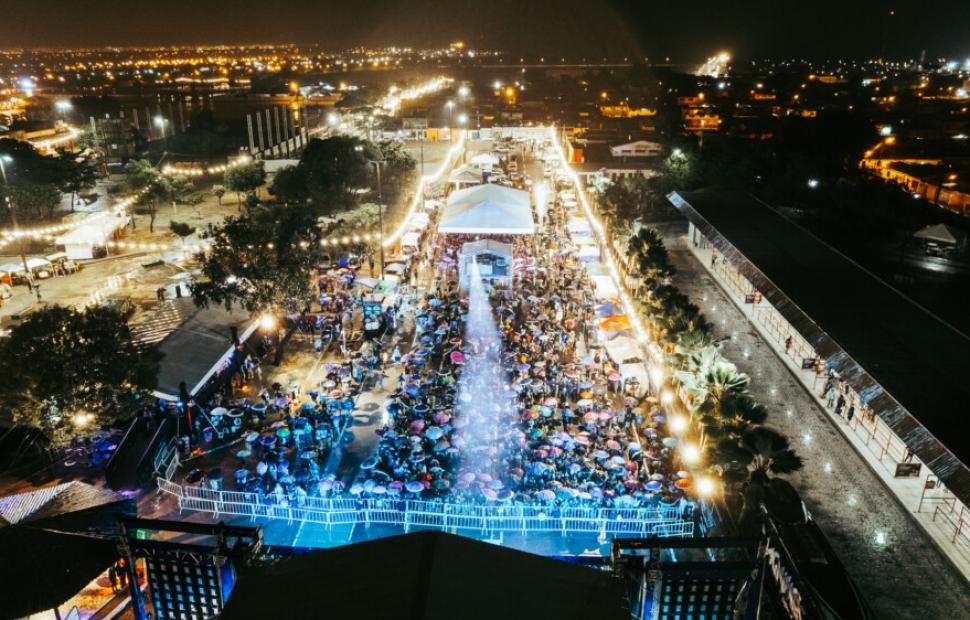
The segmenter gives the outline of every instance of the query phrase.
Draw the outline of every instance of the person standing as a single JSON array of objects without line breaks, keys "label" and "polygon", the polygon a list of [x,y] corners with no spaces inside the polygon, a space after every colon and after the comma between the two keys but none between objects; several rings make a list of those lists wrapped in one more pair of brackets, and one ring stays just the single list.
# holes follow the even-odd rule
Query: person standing
[{"label": "person standing", "polygon": [[837,400],[835,408],[835,413],[841,417],[843,408],[844,408],[846,401],[845,396],[841,393],[840,393]]}]

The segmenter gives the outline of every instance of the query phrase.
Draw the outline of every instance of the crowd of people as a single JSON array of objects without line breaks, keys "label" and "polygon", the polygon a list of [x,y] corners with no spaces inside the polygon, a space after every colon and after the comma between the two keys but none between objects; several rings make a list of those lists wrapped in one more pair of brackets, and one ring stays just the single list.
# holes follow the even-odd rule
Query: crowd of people
[{"label": "crowd of people", "polygon": [[[307,391],[311,400],[301,402],[301,386],[274,386],[255,407],[283,412],[270,433],[248,433],[236,477],[236,489],[257,493],[268,503],[300,502],[307,497],[391,498],[483,504],[523,504],[634,508],[678,503],[691,483],[688,473],[680,470],[674,439],[666,435],[665,413],[656,398],[624,380],[618,365],[606,355],[598,310],[611,304],[598,298],[565,224],[570,214],[557,200],[534,235],[494,238],[511,245],[511,277],[481,276],[474,261],[465,267],[471,272],[462,279],[461,247],[473,237],[454,235],[431,237],[417,256],[434,270],[431,290],[414,299],[414,343],[385,353],[380,339],[371,340],[354,353],[344,350],[344,362],[327,364],[322,382]],[[339,479],[326,464],[335,442],[354,411],[359,391],[384,384],[385,363],[400,365],[385,406],[376,449],[351,479]],[[353,269],[344,267],[321,277],[316,329],[334,339],[353,326],[353,306],[360,301]]]},{"label": "crowd of people", "polygon": [[[388,495],[408,498],[487,503],[551,503],[570,505],[635,507],[677,502],[690,482],[686,472],[676,472],[674,442],[664,436],[665,420],[655,398],[625,391],[619,371],[597,343],[597,298],[563,226],[564,211],[553,212],[541,234],[512,239],[514,264],[512,284],[473,275],[468,291],[460,287],[459,251],[466,238],[454,235],[436,240],[437,287],[418,304],[416,347],[403,358],[399,386],[387,403],[388,422],[382,429],[377,453],[362,465],[362,474],[348,490],[354,496],[375,497]],[[481,282],[494,331],[483,330],[476,315],[476,282]]]}]

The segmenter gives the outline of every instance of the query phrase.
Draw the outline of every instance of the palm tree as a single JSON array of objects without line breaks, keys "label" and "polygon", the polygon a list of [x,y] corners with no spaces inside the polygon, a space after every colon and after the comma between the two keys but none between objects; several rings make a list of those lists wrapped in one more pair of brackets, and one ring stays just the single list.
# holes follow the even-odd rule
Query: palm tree
[{"label": "palm tree", "polygon": [[774,476],[800,470],[804,462],[791,447],[788,438],[779,432],[768,427],[758,426],[745,431],[740,437],[726,437],[717,444],[713,457],[725,483],[741,492],[743,501],[740,512],[741,530],[750,532],[757,526],[759,509],[763,505],[771,512],[786,520],[796,519],[801,507],[801,500],[790,484]]}]

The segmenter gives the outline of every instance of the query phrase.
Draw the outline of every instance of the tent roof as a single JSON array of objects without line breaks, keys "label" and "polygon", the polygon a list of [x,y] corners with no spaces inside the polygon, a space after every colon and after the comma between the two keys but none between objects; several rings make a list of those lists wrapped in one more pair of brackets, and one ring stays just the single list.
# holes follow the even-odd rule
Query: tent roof
[{"label": "tent roof", "polygon": [[295,556],[241,575],[221,616],[225,620],[276,617],[316,617],[324,608],[328,617],[424,619],[517,619],[554,618],[561,620],[595,618],[602,620],[629,618],[621,582],[607,573],[454,535],[425,531]]},{"label": "tent roof", "polygon": [[478,254],[487,252],[503,256],[512,256],[512,245],[494,240],[490,239],[481,239],[481,240],[465,243],[462,247],[462,254]]},{"label": "tent roof", "polygon": [[177,399],[179,395],[179,383],[184,380],[191,395],[211,376],[215,368],[232,349],[231,327],[236,326],[241,340],[246,340],[250,332],[247,328],[256,325],[248,313],[238,308],[228,312],[223,306],[213,305],[207,308],[197,308],[189,297],[171,302],[180,305],[186,319],[159,343],[158,348],[164,355],[161,361],[157,380],[156,395]]},{"label": "tent roof", "polygon": [[955,245],[959,243],[961,233],[952,229],[944,223],[927,226],[914,233],[914,237],[922,239]]},{"label": "tent roof", "polygon": [[534,226],[528,192],[491,184],[485,184],[453,192],[450,196],[438,228],[439,232],[449,234],[533,234]]},{"label": "tent roof", "polygon": [[21,525],[0,528],[0,579],[6,586],[0,589],[0,616],[14,618],[21,617],[48,610],[67,601],[114,563],[119,555],[115,541],[106,539]]},{"label": "tent roof", "polygon": [[0,497],[0,582],[16,587],[0,588],[0,617],[20,617],[43,611],[64,603],[105,570],[118,558],[116,514],[136,514],[135,500],[118,493],[80,481],[73,481],[37,490]]},{"label": "tent roof", "polygon": [[452,173],[449,177],[449,181],[453,182],[478,183],[482,183],[482,171],[476,167],[463,166]]}]

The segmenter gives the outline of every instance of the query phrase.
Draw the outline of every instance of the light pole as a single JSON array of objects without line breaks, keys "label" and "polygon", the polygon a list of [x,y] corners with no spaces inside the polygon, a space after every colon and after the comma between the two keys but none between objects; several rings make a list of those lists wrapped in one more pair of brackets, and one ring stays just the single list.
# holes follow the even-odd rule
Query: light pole
[{"label": "light pole", "polygon": [[385,273],[384,233],[383,220],[383,208],[382,187],[381,166],[387,162],[383,160],[369,160],[369,163],[374,165],[376,170],[378,190],[379,224],[380,263],[380,272],[381,280],[383,281]]},{"label": "light pole", "polygon": [[453,117],[453,111],[455,103],[451,100],[446,101],[446,106],[449,111],[449,126],[454,126]]},{"label": "light pole", "polygon": [[[14,161],[9,155],[3,154],[0,157],[0,177],[2,177],[4,186],[4,198],[10,211],[12,224],[16,233],[19,229],[19,227],[16,215],[16,211],[9,195],[9,185],[4,164]],[[25,276],[29,292],[33,291],[32,273],[28,267],[24,251],[23,239],[21,240],[20,245],[22,263],[25,271]]]}]

